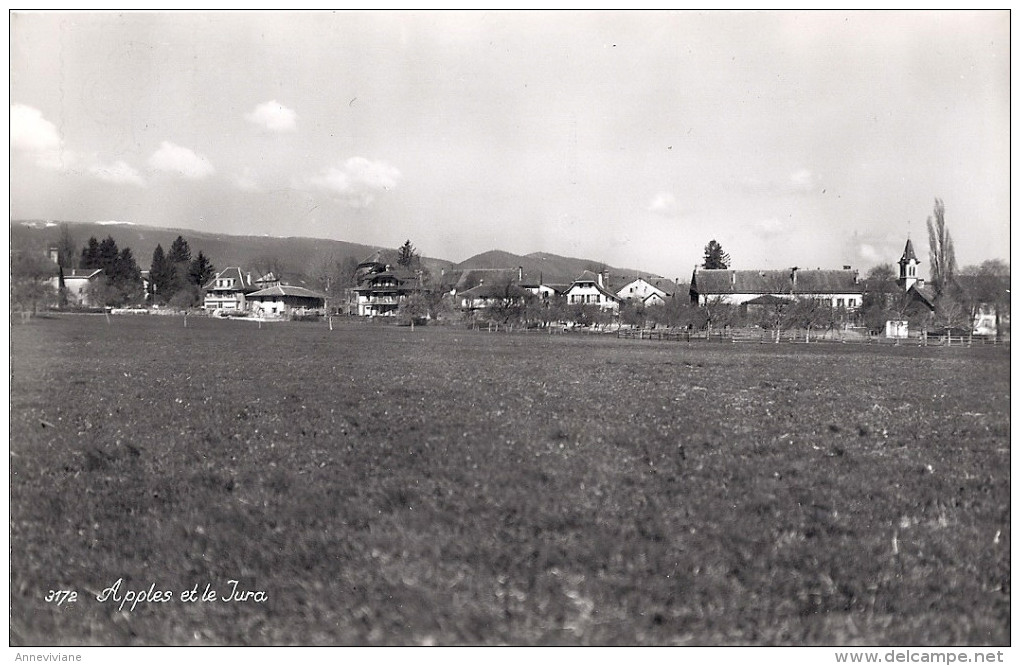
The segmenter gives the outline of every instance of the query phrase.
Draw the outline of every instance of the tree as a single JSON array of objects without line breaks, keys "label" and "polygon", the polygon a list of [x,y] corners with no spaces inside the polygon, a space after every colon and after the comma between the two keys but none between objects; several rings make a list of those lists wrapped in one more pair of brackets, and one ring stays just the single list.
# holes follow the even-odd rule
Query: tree
[{"label": "tree", "polygon": [[428,315],[428,305],[422,293],[412,293],[402,300],[398,308],[398,316],[401,320],[412,324],[422,322]]},{"label": "tree", "polygon": [[941,199],[935,198],[934,217],[928,216],[927,223],[929,242],[930,276],[934,291],[937,299],[943,295],[952,285],[956,267],[955,251],[950,233],[946,225],[944,204]]},{"label": "tree", "polygon": [[73,269],[77,267],[79,258],[77,254],[77,245],[66,223],[61,223],[57,245],[58,265],[63,268],[68,268]]},{"label": "tree", "polygon": [[955,299],[948,295],[943,295],[937,302],[934,314],[934,323],[936,327],[944,329],[946,332],[951,334],[951,329],[970,329],[971,322],[968,318],[966,309]]},{"label": "tree", "polygon": [[405,268],[411,268],[420,264],[420,256],[409,240],[407,240],[399,249],[398,265],[399,265]]},{"label": "tree", "polygon": [[877,284],[893,282],[897,276],[895,268],[889,263],[885,263],[874,266],[870,269],[866,278],[870,283],[872,281]]},{"label": "tree", "polygon": [[119,250],[112,236],[98,243],[92,237],[82,253],[82,268],[103,269],[103,277],[98,282],[99,286],[94,286],[91,296],[95,304],[117,306],[139,301],[142,297],[141,288],[141,274],[130,248]]},{"label": "tree", "polygon": [[157,244],[152,256],[149,278],[149,289],[154,301],[164,303],[172,296],[171,287],[173,279],[173,267],[168,260],[161,245]]},{"label": "tree", "polygon": [[959,292],[962,303],[967,309],[973,323],[982,307],[990,306],[994,309],[995,321],[996,339],[1001,340],[1004,315],[1008,311],[1010,291],[1010,266],[1001,260],[990,259],[977,266],[970,266],[960,270]]},{"label": "tree", "polygon": [[277,281],[281,281],[285,268],[284,264],[280,258],[274,255],[268,254],[263,254],[250,259],[247,263],[254,271],[253,279],[258,280],[270,276]]},{"label": "tree", "polygon": [[190,263],[191,259],[191,251],[188,243],[180,234],[173,242],[167,255],[168,261],[173,264],[186,263]]},{"label": "tree", "polygon": [[115,241],[112,236],[108,236],[107,238],[100,242],[97,259],[98,267],[103,269],[108,273],[116,265],[120,255],[120,252]]},{"label": "tree", "polygon": [[722,247],[717,241],[713,239],[706,245],[705,250],[703,268],[708,269],[725,269],[729,267],[730,261],[730,255],[724,251]]},{"label": "tree", "polygon": [[891,309],[893,303],[902,300],[904,296],[902,291],[895,281],[897,275],[896,271],[890,263],[883,263],[875,266],[869,270],[864,281],[864,291],[858,314],[862,322],[871,332],[878,333],[884,329],[886,321],[896,318]]},{"label": "tree", "polygon": [[338,310],[347,300],[348,289],[356,286],[356,273],[359,262],[355,257],[347,255],[341,258],[332,252],[318,256],[314,259],[309,270],[310,275],[318,289],[326,295],[327,301],[327,306],[331,311]]},{"label": "tree", "polygon": [[10,290],[11,302],[18,305],[23,312],[30,312],[36,314],[40,306],[53,301],[56,296],[56,292],[53,288],[51,280],[58,275],[58,268],[44,255],[29,251],[11,253],[11,275]]},{"label": "tree", "polygon": [[99,268],[99,243],[95,237],[90,237],[89,241],[82,251],[79,263],[80,268],[89,269]]},{"label": "tree", "polygon": [[189,269],[189,282],[196,287],[200,288],[211,280],[215,276],[216,270],[214,266],[207,258],[201,250],[191,263]]}]

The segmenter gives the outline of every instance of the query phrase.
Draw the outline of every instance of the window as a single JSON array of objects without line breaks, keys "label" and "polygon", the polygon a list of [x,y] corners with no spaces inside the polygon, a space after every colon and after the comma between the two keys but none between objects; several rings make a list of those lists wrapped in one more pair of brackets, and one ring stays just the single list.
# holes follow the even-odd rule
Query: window
[{"label": "window", "polygon": [[845,303],[845,299],[841,298],[837,298],[837,307],[841,308],[844,307]]}]

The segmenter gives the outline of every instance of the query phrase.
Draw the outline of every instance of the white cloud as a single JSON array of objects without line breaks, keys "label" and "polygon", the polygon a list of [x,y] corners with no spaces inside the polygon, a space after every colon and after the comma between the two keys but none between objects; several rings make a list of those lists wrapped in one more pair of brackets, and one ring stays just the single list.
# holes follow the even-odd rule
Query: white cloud
[{"label": "white cloud", "polygon": [[63,141],[55,125],[44,118],[40,111],[27,105],[13,104],[10,108],[10,144],[12,152],[16,152],[27,156],[40,166],[50,169],[64,169],[69,167],[74,158],[73,154],[64,150]]},{"label": "white cloud", "polygon": [[659,192],[652,200],[648,207],[648,211],[666,216],[676,216],[679,212],[679,206],[675,197],[672,193],[664,192]]},{"label": "white cloud", "polygon": [[375,195],[382,191],[387,191],[395,188],[401,176],[398,169],[382,161],[372,161],[362,157],[353,157],[346,160],[342,165],[330,167],[317,175],[306,178],[301,185],[328,192],[345,201],[348,205],[358,208],[366,207],[374,201]]},{"label": "white cloud", "polygon": [[251,167],[245,167],[241,173],[235,173],[232,177],[232,181],[237,189],[249,192],[259,191],[259,186],[257,174]]},{"label": "white cloud", "polygon": [[874,264],[883,263],[884,255],[873,246],[867,243],[861,243],[858,248],[858,254],[859,258],[866,262]]},{"label": "white cloud", "polygon": [[806,192],[814,190],[818,185],[818,180],[812,172],[806,169],[800,169],[789,176],[789,187],[796,192]]},{"label": "white cloud", "polygon": [[297,115],[295,111],[284,106],[274,100],[257,105],[254,110],[244,116],[249,121],[262,126],[271,131],[280,132],[295,131]]},{"label": "white cloud", "polygon": [[121,159],[111,164],[107,164],[97,163],[89,167],[89,171],[96,177],[107,182],[122,184],[129,184],[144,187],[145,183],[139,172]]},{"label": "white cloud", "polygon": [[772,238],[787,233],[788,227],[781,219],[774,218],[769,218],[761,219],[753,223],[752,227],[755,234],[763,238]]},{"label": "white cloud", "polygon": [[152,154],[148,161],[149,166],[155,169],[172,173],[190,179],[202,179],[212,174],[215,170],[208,159],[185,147],[179,146],[167,141],[163,141],[159,149]]}]

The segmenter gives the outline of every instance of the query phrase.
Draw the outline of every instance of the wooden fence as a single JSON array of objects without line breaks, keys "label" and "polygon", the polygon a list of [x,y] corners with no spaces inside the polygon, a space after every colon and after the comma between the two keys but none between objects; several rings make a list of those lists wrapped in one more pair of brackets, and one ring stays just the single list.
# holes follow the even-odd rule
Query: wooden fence
[{"label": "wooden fence", "polygon": [[509,324],[486,323],[473,325],[471,329],[491,333],[545,335],[572,335],[614,337],[620,339],[666,342],[746,343],[761,344],[797,343],[802,344],[830,343],[899,346],[928,346],[967,347],[983,345],[1009,345],[1009,340],[997,341],[993,336],[963,335],[914,334],[907,338],[895,339],[873,334],[861,329],[840,329],[818,330],[793,329],[778,331],[754,328],[740,328],[708,331],[668,328],[629,328],[568,327],[561,324],[533,327]]}]

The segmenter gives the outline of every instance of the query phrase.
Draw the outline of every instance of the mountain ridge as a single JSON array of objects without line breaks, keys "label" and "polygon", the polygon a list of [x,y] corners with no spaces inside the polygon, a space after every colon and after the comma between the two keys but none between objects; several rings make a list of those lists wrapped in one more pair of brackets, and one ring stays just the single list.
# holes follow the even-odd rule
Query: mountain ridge
[{"label": "mountain ridge", "polygon": [[[220,270],[232,266],[244,267],[272,261],[287,273],[308,276],[315,262],[328,259],[340,262],[353,260],[360,262],[379,249],[397,249],[340,240],[298,236],[244,235],[179,228],[150,226],[127,222],[85,222],[56,220],[21,219],[10,221],[10,249],[35,249],[41,252],[57,243],[62,225],[66,224],[77,248],[83,248],[91,236],[100,240],[111,235],[121,248],[130,247],[141,269],[147,269],[157,243],[167,250],[178,235],[187,240],[194,256],[200,251]],[[648,271],[614,267],[597,260],[563,256],[545,252],[533,252],[523,256],[494,248],[458,262],[434,257],[422,257],[425,266],[435,274],[450,270],[495,269],[511,269],[521,267],[528,275],[539,276],[547,283],[569,283],[585,270],[597,271],[606,270],[617,279],[639,277],[663,277]]]}]

